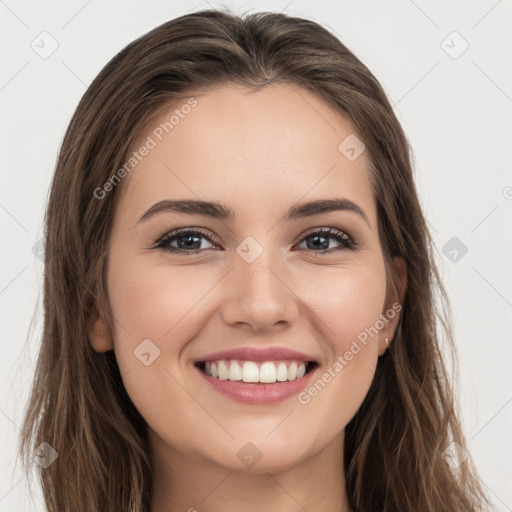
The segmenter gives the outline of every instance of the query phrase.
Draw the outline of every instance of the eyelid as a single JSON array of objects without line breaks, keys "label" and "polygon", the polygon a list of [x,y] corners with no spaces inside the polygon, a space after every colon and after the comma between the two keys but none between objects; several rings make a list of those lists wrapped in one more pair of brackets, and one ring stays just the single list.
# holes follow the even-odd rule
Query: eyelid
[{"label": "eyelid", "polygon": [[[165,233],[156,240],[152,246],[152,248],[159,248],[159,245],[165,241],[188,233],[193,233],[200,234],[210,241],[212,243],[216,245],[220,245],[219,238],[210,231],[203,228],[191,226],[191,227],[182,228],[178,228],[175,230],[169,231]],[[186,251],[191,253],[194,251]]]},{"label": "eyelid", "polygon": [[[349,244],[341,249],[353,250],[357,249],[359,245],[358,239],[341,229],[324,225],[310,228],[301,234],[291,247],[294,247],[313,234],[319,233],[344,240]],[[222,247],[218,237],[209,230],[203,228],[191,226],[192,227],[179,228],[165,233],[150,247],[153,249],[166,249],[165,242],[178,237],[189,233],[201,235],[211,243]],[[173,247],[169,252],[179,253],[180,252],[192,254],[199,254],[207,249],[184,250]],[[301,249],[298,251],[307,251],[321,254],[332,253],[340,249],[328,249],[321,251],[316,251],[305,249]]]},{"label": "eyelid", "polygon": [[352,240],[352,236],[345,231],[341,229],[332,227],[324,226],[314,227],[307,230],[299,236],[298,242],[310,235],[316,233],[337,234],[342,237],[346,237],[347,239]]},{"label": "eyelid", "polygon": [[[325,235],[326,237],[339,238],[345,241],[347,245],[340,249],[353,250],[359,249],[359,242],[357,237],[353,236],[346,231],[342,229],[329,226],[318,226],[309,229],[302,233],[298,239],[293,245],[294,246],[302,242],[311,235],[319,233]],[[330,249],[332,250],[327,249],[323,251],[315,251],[309,250],[308,252],[322,254],[334,253],[341,248]],[[307,249],[300,249],[303,251],[308,251]]]}]

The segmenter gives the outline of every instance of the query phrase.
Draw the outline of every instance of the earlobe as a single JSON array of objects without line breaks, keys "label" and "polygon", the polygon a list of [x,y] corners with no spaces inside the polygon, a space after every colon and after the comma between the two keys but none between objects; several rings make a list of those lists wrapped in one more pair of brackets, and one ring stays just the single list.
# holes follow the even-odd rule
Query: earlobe
[{"label": "earlobe", "polygon": [[379,341],[379,345],[378,352],[379,356],[383,355],[388,348],[390,344],[390,342],[389,338],[385,337]]},{"label": "earlobe", "polygon": [[102,320],[98,318],[93,323],[89,329],[89,338],[93,349],[99,352],[105,352],[114,349],[113,342],[113,338],[110,330],[106,324]]}]

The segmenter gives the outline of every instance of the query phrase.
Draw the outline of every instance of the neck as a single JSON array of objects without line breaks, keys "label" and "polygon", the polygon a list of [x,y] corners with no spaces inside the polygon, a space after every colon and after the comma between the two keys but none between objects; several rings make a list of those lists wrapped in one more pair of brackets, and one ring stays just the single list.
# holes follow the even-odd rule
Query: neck
[{"label": "neck", "polygon": [[352,512],[346,495],[343,462],[343,446],[344,430],[318,453],[286,470],[257,472],[257,463],[253,468],[243,471],[235,471],[218,465],[211,461],[193,459],[167,444],[150,429],[150,441],[153,466],[153,489],[151,503],[151,512],[185,511],[190,512],[233,512],[241,510],[248,512],[267,510],[278,510],[282,512],[295,512],[299,509],[311,512]]}]

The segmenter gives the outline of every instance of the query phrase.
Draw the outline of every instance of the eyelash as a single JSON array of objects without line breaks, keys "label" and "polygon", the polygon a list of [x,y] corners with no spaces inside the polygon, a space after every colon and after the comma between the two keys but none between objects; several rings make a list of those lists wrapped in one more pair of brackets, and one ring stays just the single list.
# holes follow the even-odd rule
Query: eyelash
[{"label": "eyelash", "polygon": [[[180,254],[193,255],[208,249],[193,249],[189,251],[170,246],[170,243],[175,240],[188,235],[200,235],[208,240],[210,243],[215,244],[208,232],[200,228],[192,229],[187,228],[165,234],[153,244],[152,249],[160,249],[175,254]],[[332,249],[327,249],[316,251],[309,249],[299,249],[305,251],[321,254],[326,254],[341,250],[357,250],[357,244],[356,240],[343,231],[333,228],[324,228],[316,229],[306,233],[300,241],[299,244],[313,235],[322,235],[326,238],[335,238],[342,246]]]}]

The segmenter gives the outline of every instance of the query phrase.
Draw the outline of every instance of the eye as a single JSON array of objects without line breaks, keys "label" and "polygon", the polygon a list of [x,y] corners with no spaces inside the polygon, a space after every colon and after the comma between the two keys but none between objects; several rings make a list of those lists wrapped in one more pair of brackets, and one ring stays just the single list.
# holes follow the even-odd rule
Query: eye
[{"label": "eye", "polygon": [[[201,247],[201,243],[205,240],[209,243],[215,245],[209,233],[199,228],[193,229],[188,228],[164,234],[152,247],[154,249],[161,249],[176,254],[183,254],[192,255],[213,247]],[[306,248],[301,248],[298,246],[301,250],[323,254],[341,250],[355,250],[357,246],[353,238],[341,230],[325,227],[327,228],[316,229],[307,233],[300,243],[306,243]],[[338,247],[331,247],[330,240],[333,240],[338,243]]]},{"label": "eye", "polygon": [[191,255],[211,247],[201,247],[201,243],[205,239],[211,244],[213,243],[207,232],[200,229],[185,229],[166,234],[158,240],[155,243],[152,247],[154,249],[162,249],[172,253],[188,254]]},{"label": "eye", "polygon": [[[303,239],[302,243],[306,243],[306,248],[301,250],[304,250],[320,253],[329,253],[341,250],[355,250],[356,246],[355,241],[346,233],[340,230],[332,228],[322,228],[308,233]],[[330,240],[335,240],[340,245],[337,247],[330,247]]]}]

